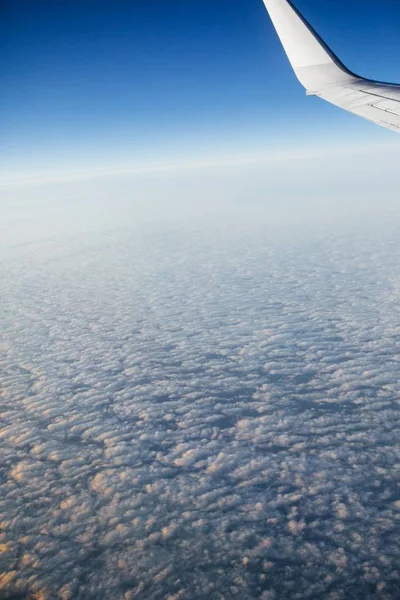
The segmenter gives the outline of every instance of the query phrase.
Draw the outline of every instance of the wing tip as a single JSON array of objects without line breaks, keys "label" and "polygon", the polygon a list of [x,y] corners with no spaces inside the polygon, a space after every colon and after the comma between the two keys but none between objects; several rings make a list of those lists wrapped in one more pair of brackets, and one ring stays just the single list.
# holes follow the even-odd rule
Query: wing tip
[{"label": "wing tip", "polygon": [[270,17],[294,71],[301,84],[308,90],[314,90],[359,78],[343,64],[295,6],[291,0],[263,0]]}]

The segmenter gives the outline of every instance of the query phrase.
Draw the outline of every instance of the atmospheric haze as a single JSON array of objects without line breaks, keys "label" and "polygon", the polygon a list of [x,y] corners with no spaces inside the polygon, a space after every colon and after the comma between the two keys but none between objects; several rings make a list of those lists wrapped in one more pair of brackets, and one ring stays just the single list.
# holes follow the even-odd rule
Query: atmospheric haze
[{"label": "atmospheric haze", "polygon": [[400,408],[399,401],[400,285],[399,256],[398,151],[374,148],[303,151],[291,156],[147,168],[135,173],[82,175],[46,181],[2,183],[0,267],[2,305],[0,451],[0,598],[141,600],[252,599],[272,600],[398,598],[400,583]]}]

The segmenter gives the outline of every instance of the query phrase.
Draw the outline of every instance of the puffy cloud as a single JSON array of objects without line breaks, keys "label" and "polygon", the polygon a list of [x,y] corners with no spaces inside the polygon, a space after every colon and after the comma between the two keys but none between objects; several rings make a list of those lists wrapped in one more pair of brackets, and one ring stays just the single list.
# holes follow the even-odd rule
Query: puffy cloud
[{"label": "puffy cloud", "polygon": [[1,365],[0,464],[0,595],[39,598],[218,598],[374,598],[396,598],[399,583],[398,550],[400,447],[399,443],[398,312],[397,238],[358,235],[277,237],[263,228],[177,232],[133,236],[120,231],[105,238],[74,239],[50,253],[45,244],[10,254],[10,262],[1,266],[4,331]]}]

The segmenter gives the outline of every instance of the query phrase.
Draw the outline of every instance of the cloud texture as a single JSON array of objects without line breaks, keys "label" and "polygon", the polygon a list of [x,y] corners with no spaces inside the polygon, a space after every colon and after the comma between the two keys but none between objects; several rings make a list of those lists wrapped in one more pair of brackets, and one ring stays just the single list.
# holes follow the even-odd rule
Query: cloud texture
[{"label": "cloud texture", "polygon": [[397,236],[370,229],[362,234],[342,229],[340,234],[318,232],[279,236],[264,227],[238,227],[134,234],[80,237],[61,244],[52,241],[13,248],[1,266],[3,327],[1,350],[0,479],[0,597],[48,599],[251,599],[397,599],[400,580],[399,304],[399,242]]}]

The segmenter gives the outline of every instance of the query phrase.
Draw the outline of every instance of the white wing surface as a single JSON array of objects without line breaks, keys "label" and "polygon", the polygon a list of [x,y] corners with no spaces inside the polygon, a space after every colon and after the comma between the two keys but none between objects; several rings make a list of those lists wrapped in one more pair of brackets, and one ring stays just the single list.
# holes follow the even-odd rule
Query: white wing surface
[{"label": "white wing surface", "polygon": [[297,77],[309,95],[315,95],[341,108],[382,126],[400,133],[400,85],[388,83],[383,83],[363,78],[349,71],[328,47],[294,6],[290,0],[263,0],[290,62]]}]

